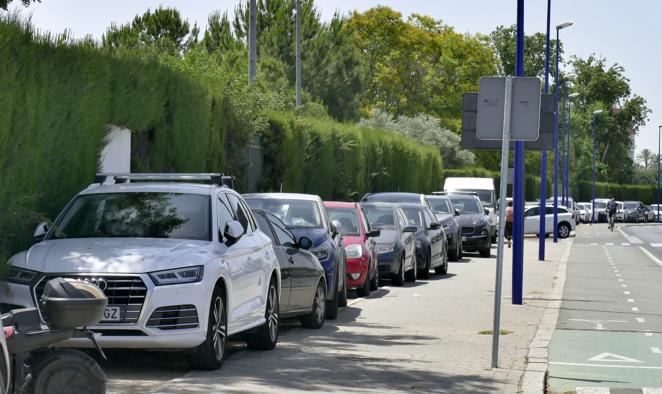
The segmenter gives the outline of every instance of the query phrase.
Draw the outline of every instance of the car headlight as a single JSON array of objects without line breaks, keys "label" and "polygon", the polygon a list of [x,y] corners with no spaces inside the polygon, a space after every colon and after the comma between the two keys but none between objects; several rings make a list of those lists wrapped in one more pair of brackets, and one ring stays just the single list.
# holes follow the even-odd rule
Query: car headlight
[{"label": "car headlight", "polygon": [[376,246],[375,244],[375,249],[377,252],[378,253],[385,253],[392,252],[393,250],[393,244],[377,244]]},{"label": "car headlight", "polygon": [[331,251],[329,247],[318,247],[320,248],[315,248],[310,250],[310,252],[314,254],[320,261],[326,260],[330,257]]},{"label": "car headlight", "polygon": [[355,244],[354,245],[350,245],[345,247],[345,251],[347,259],[348,258],[359,258],[362,256],[363,252],[361,245]]},{"label": "car headlight", "polygon": [[15,267],[11,267],[6,277],[7,281],[13,283],[29,285],[33,280],[37,276],[38,272],[21,268]]},{"label": "car headlight", "polygon": [[450,227],[453,226],[454,222],[452,218],[449,217],[449,218],[444,219],[441,223],[444,228]]},{"label": "car headlight", "polygon": [[204,266],[194,266],[192,267],[187,267],[175,269],[152,272],[148,274],[156,286],[165,285],[189,283],[193,283],[201,281],[203,277],[204,270]]},{"label": "car headlight", "polygon": [[482,237],[483,236],[486,236],[487,234],[487,229],[483,229],[481,232]]},{"label": "car headlight", "polygon": [[422,244],[421,240],[417,240],[415,241],[416,249],[420,249],[422,245]]},{"label": "car headlight", "polygon": [[474,226],[478,226],[478,227],[486,225],[486,223],[485,219],[481,218],[474,220],[473,223]]}]

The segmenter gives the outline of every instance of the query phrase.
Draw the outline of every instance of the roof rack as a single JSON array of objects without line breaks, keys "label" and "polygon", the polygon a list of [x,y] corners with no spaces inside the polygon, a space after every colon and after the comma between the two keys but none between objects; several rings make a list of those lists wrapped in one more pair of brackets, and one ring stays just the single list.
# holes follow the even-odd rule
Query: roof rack
[{"label": "roof rack", "polygon": [[478,194],[477,192],[469,191],[456,191],[450,190],[452,191],[445,192],[444,191],[445,195],[453,194],[458,195],[469,195],[478,196]]},{"label": "roof rack", "polygon": [[230,188],[234,188],[235,176],[226,176],[222,173],[100,173],[95,175],[94,182],[101,184],[106,183],[111,180],[116,184],[125,183],[129,183],[132,181],[145,181],[152,182],[156,181],[173,182],[201,181],[220,186],[226,186]]}]

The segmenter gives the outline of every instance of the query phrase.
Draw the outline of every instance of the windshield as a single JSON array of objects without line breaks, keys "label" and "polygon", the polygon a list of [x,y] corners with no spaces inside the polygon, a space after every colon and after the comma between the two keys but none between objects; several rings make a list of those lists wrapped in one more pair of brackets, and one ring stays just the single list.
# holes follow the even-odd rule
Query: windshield
[{"label": "windshield", "polygon": [[493,201],[492,200],[492,196],[493,194],[491,190],[486,190],[466,189],[458,189],[453,191],[464,192],[469,192],[476,193],[482,204],[486,206],[492,206]]},{"label": "windshield", "polygon": [[639,205],[637,202],[625,202],[623,205],[625,209],[637,209]]},{"label": "windshield", "polygon": [[370,228],[375,229],[391,229],[395,228],[395,219],[393,209],[389,207],[384,207],[364,206],[363,208],[368,220]]},{"label": "windshield", "polygon": [[322,228],[324,227],[318,205],[315,201],[306,200],[290,199],[258,198],[247,198],[246,201],[251,209],[263,209],[272,213],[280,219],[289,228]]},{"label": "windshield", "polygon": [[403,212],[404,212],[407,219],[408,225],[413,225],[420,228],[423,227],[423,220],[422,215],[423,213],[421,209],[416,208],[402,207]]},{"label": "windshield", "polygon": [[416,194],[394,193],[377,193],[375,194],[370,194],[363,198],[365,202],[378,202],[401,203],[413,203],[420,204],[420,195]]},{"label": "windshield", "polygon": [[595,209],[605,209],[606,207],[606,203],[604,202],[594,202],[594,205]]},{"label": "windshield", "polygon": [[349,235],[356,236],[360,235],[359,225],[358,220],[357,212],[355,208],[331,208],[327,207],[327,211],[331,220],[338,221],[341,225],[339,229],[338,229],[342,235]]},{"label": "windshield", "polygon": [[444,198],[442,198],[428,197],[428,201],[429,201],[432,207],[432,209],[435,214],[439,213],[443,213],[450,214],[451,212],[451,205],[450,201]]},{"label": "windshield", "polygon": [[209,196],[190,194],[146,192],[126,192],[82,195],[76,198],[60,219],[54,226],[52,239],[103,237],[173,238],[199,240],[210,240],[210,207]]},{"label": "windshield", "polygon": [[467,197],[453,196],[451,200],[455,209],[457,209],[462,214],[473,214],[484,213],[483,209],[479,201],[471,197]]}]

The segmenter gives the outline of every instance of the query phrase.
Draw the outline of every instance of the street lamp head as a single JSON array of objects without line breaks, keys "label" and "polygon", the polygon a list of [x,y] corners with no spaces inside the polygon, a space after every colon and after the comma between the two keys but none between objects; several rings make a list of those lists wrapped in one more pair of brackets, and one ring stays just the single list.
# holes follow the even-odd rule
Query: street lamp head
[{"label": "street lamp head", "polygon": [[573,99],[579,96],[580,94],[576,92],[574,93],[572,93],[568,95],[568,98]]},{"label": "street lamp head", "polygon": [[599,115],[599,114],[603,113],[603,110],[601,109],[599,110],[597,110],[593,111],[593,115]]},{"label": "street lamp head", "polygon": [[565,21],[567,22],[563,22],[557,25],[556,24],[556,29],[559,30],[569,27],[573,25],[573,22]]}]

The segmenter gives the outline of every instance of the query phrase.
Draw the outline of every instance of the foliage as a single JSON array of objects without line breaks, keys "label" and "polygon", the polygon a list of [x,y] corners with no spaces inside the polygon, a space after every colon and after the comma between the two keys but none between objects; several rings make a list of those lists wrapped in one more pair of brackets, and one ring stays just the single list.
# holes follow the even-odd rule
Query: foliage
[{"label": "foliage", "polygon": [[642,165],[644,169],[649,169],[652,163],[653,164],[658,164],[653,161],[653,153],[649,149],[645,148],[640,151],[640,153],[636,155],[636,160],[640,162]]},{"label": "foliage", "polygon": [[[7,10],[8,6],[14,0],[0,0],[0,9]],[[41,2],[41,0],[20,0],[23,6],[27,7],[28,6],[33,3]]]},{"label": "foliage", "polygon": [[444,167],[449,168],[474,166],[475,156],[471,151],[462,149],[460,145],[460,136],[447,129],[442,128],[438,119],[424,114],[420,114],[413,117],[401,116],[394,118],[386,112],[376,109],[369,119],[362,119],[359,123],[360,126],[364,126],[389,130],[394,131],[413,139],[425,145],[436,146],[439,148]]},{"label": "foliage", "polygon": [[[491,44],[499,61],[499,67],[500,75],[515,75],[516,47],[516,25],[509,26],[498,26],[490,35]],[[524,40],[525,53],[524,54],[524,74],[527,76],[533,76],[538,77],[544,80],[545,74],[546,44],[546,34],[538,32],[531,35],[525,35]],[[549,75],[552,79],[556,71],[556,49],[557,41],[550,37],[550,52]],[[563,49],[562,43],[559,43],[559,54],[562,59]]]},{"label": "foliage", "polygon": [[441,159],[437,150],[417,144],[411,140],[388,131],[339,123],[330,119],[298,117],[288,113],[281,112],[269,114],[269,129],[261,134],[265,163],[270,163],[263,173],[261,189],[265,191],[276,191],[301,192],[317,194],[326,199],[359,200],[364,193],[397,190],[428,193],[438,188],[441,171]]},{"label": "foliage", "polygon": [[452,27],[430,17],[414,14],[405,22],[401,14],[387,7],[377,6],[362,13],[354,12],[350,17],[348,28],[367,68],[369,84],[365,99],[369,107],[375,107],[396,115],[414,116],[420,113],[430,114],[440,119],[443,126],[457,132],[460,128],[461,98],[463,92],[476,91],[480,76],[495,74],[496,68],[495,58],[485,36],[456,33]]}]

